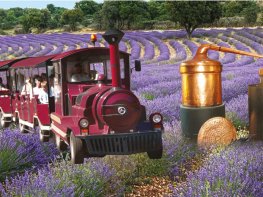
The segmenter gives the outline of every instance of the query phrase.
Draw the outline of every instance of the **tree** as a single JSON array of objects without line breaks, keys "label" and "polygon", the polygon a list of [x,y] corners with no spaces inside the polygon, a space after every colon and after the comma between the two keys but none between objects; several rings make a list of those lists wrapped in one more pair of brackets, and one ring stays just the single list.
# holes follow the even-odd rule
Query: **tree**
[{"label": "tree", "polygon": [[147,9],[147,2],[141,1],[105,1],[100,12],[101,17],[104,28],[109,28],[114,27],[120,29],[127,27],[129,30],[133,24],[134,25],[135,25],[145,20],[151,19],[149,13]]},{"label": "tree", "polygon": [[53,4],[49,4],[48,3],[47,8],[51,14],[54,14],[56,12],[56,8]]},{"label": "tree", "polygon": [[152,21],[153,20],[167,20],[169,19],[169,15],[166,9],[165,2],[163,1],[156,1],[152,0],[147,3],[148,7],[148,11],[150,15]]},{"label": "tree", "polygon": [[83,16],[83,12],[79,9],[73,9],[71,10],[65,10],[62,15],[62,21],[64,24],[68,24],[69,25],[71,30],[76,30],[77,23],[80,22],[81,22]]},{"label": "tree", "polygon": [[241,2],[233,1],[227,1],[229,2],[224,2],[222,8],[222,16],[225,17],[229,17],[240,16],[240,14],[243,8],[242,9],[242,4],[239,3]]},{"label": "tree", "polygon": [[243,12],[246,8],[247,10],[255,8],[257,10],[258,6],[259,7],[256,2],[252,1],[227,1],[229,2],[224,2],[222,6],[222,16],[225,17],[243,16],[244,15]]},{"label": "tree", "polygon": [[24,9],[17,7],[13,8],[11,8],[7,11],[9,12],[13,12],[14,16],[17,18],[21,17],[21,15],[22,17],[24,13]]},{"label": "tree", "polygon": [[21,18],[21,23],[25,32],[28,33],[29,33],[31,28],[34,27],[40,29],[42,29],[47,28],[50,16],[50,12],[46,9],[41,10],[35,9],[26,9],[25,13]]},{"label": "tree", "polygon": [[119,12],[120,12],[120,15],[124,22],[124,25],[128,28],[126,29],[130,29],[132,25],[137,26],[139,22],[141,22],[150,19],[150,15],[148,11],[147,3],[143,1],[126,1],[128,2],[123,1],[121,4]]},{"label": "tree", "polygon": [[253,24],[255,23],[257,19],[257,15],[260,11],[260,7],[254,2],[251,2],[253,3],[248,7],[244,8],[242,11],[242,15],[244,16],[245,20],[248,24]]},{"label": "tree", "polygon": [[75,5],[75,9],[79,9],[82,10],[83,14],[86,15],[92,15],[97,12],[100,8],[100,5],[97,3],[93,1],[89,1],[84,0],[77,2]]},{"label": "tree", "polygon": [[119,29],[121,29],[122,28],[124,24],[119,12],[120,8],[121,2],[113,1],[105,1],[103,4],[102,8],[100,13],[103,20],[102,22],[103,22],[105,28],[111,28],[115,27]]},{"label": "tree", "polygon": [[49,24],[48,22],[48,27],[52,29],[53,28],[61,27],[61,17],[63,13],[66,9],[66,8],[59,7],[55,7],[53,4],[49,4],[48,3],[47,8],[51,15],[50,14]]},{"label": "tree", "polygon": [[203,24],[213,23],[215,20],[220,18],[221,14],[221,7],[219,3],[220,2],[211,2],[203,1],[199,2],[191,1],[183,1],[181,2],[166,2],[167,9],[170,14],[172,20],[176,22],[179,22],[180,25],[184,27],[187,33],[189,39],[190,37],[191,39],[191,35],[196,28]]},{"label": "tree", "polygon": [[41,22],[35,27],[42,29],[44,29],[48,27],[49,25],[49,23],[51,15],[50,11],[47,9],[42,9],[41,11],[40,9],[41,17]]}]

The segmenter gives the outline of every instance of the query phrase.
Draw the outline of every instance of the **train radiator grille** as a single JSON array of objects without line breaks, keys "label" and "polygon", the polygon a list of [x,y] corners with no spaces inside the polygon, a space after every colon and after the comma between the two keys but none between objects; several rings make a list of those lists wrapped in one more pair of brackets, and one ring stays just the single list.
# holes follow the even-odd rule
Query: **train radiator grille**
[{"label": "train radiator grille", "polygon": [[161,132],[140,132],[142,133],[120,134],[114,134],[99,136],[91,136],[85,137],[85,139],[89,155],[90,154],[108,154],[115,155],[130,154],[142,152],[146,152],[150,150],[156,150],[160,147],[162,143]]}]

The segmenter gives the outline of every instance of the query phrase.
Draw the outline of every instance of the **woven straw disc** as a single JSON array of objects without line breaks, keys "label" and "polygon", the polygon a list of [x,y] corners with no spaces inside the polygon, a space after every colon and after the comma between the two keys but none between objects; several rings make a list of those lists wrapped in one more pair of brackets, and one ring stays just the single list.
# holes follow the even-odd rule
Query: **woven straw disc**
[{"label": "woven straw disc", "polygon": [[197,142],[199,147],[205,148],[209,147],[213,145],[228,145],[233,141],[236,139],[236,130],[232,123],[228,120],[226,118],[220,117],[215,117],[208,120],[204,123],[200,129],[198,134],[198,138]]}]

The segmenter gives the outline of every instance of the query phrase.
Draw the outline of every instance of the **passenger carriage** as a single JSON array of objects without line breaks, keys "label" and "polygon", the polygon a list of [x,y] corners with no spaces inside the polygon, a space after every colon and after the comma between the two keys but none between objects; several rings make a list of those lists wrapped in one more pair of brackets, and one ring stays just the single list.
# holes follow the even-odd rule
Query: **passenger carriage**
[{"label": "passenger carriage", "polygon": [[12,116],[13,110],[11,100],[11,93],[10,88],[11,86],[10,81],[11,83],[10,76],[10,71],[9,69],[12,64],[20,60],[18,59],[14,59],[12,60],[8,60],[0,62],[0,77],[2,78],[6,85],[6,88],[2,89],[1,87],[0,92],[0,129],[3,128],[8,127],[9,125],[12,121]]},{"label": "passenger carriage", "polygon": [[[13,120],[18,122],[21,133],[34,131],[38,125],[39,126],[40,140],[44,142],[49,141],[50,131],[50,113],[54,111],[54,97],[49,94],[49,104],[44,104],[40,103],[38,99],[38,95],[33,95],[33,92],[25,94],[21,94],[22,84],[24,84],[25,78],[28,77],[32,79],[35,74],[39,75],[42,73],[46,74],[47,76],[51,75],[50,68],[52,66],[51,59],[56,55],[49,55],[51,56],[33,57],[24,59],[17,62],[11,65],[10,70],[11,73],[14,73],[15,78],[12,80],[17,82],[12,87],[12,92],[16,92],[13,96],[12,102],[13,110]],[[49,79],[48,82],[48,87],[49,85]],[[21,78],[23,78],[21,83]],[[19,76],[22,75],[23,77]]]}]

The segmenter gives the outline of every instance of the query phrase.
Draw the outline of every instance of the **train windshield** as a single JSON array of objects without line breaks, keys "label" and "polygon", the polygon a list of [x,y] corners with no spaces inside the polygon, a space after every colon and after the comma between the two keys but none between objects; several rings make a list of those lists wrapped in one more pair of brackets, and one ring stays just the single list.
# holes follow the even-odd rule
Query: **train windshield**
[{"label": "train windshield", "polygon": [[[112,79],[110,61],[108,56],[104,57],[96,58],[96,60],[90,59],[80,62],[68,62],[67,67],[67,81],[70,82],[89,82],[96,81],[99,75],[99,74],[103,74],[107,80],[111,80]],[[124,61],[125,60],[121,59],[120,60],[121,77],[123,80],[125,75],[124,68]]]}]

